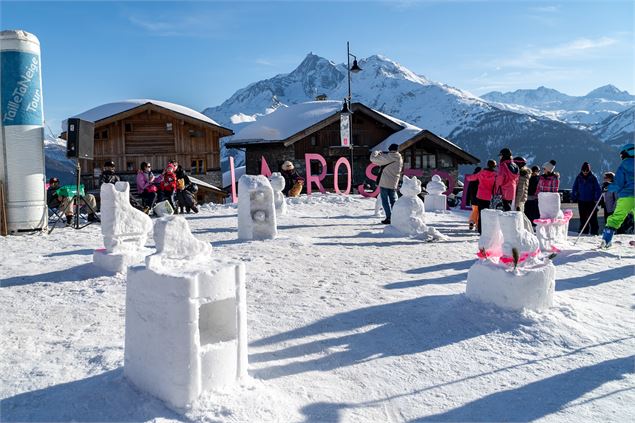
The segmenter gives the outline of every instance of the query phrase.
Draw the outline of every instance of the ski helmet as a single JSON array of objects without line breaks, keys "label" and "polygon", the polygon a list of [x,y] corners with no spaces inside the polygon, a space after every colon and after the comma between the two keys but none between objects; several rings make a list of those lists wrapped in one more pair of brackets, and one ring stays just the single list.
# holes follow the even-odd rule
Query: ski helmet
[{"label": "ski helmet", "polygon": [[634,143],[627,143],[620,148],[620,155],[624,156],[625,157],[634,157],[635,155],[635,147]]}]

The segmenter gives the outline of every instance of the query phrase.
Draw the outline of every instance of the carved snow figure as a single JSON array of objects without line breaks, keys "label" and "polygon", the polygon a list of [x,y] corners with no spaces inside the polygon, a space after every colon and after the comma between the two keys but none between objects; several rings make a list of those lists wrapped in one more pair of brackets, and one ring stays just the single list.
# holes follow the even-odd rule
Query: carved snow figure
[{"label": "carved snow figure", "polygon": [[168,216],[157,220],[154,229],[154,238],[157,248],[156,254],[146,257],[146,265],[130,266],[127,276],[124,375],[132,384],[178,408],[188,407],[203,391],[230,387],[247,376],[247,340],[245,270],[244,264],[215,259],[210,245],[194,238],[185,219],[180,216]]},{"label": "carved snow figure", "polygon": [[553,192],[540,192],[538,195],[538,202],[540,214],[540,219],[535,219],[536,228],[536,232],[540,245],[540,249],[545,252],[558,252],[567,242],[568,228],[569,222],[573,214],[572,210],[568,209],[563,212],[560,208],[561,205],[560,194]]},{"label": "carved snow figure", "polygon": [[106,183],[101,185],[101,228],[105,249],[95,250],[93,257],[94,264],[108,271],[119,272],[125,271],[129,265],[139,263],[150,251],[144,247],[149,233],[152,229],[152,222],[149,216],[130,205],[129,194],[130,187],[128,182],[118,182],[114,184]]},{"label": "carved snow figure", "polygon": [[392,210],[391,224],[385,228],[385,232],[391,234],[405,235],[425,239],[447,239],[444,235],[440,234],[436,229],[429,227],[425,224],[425,208],[424,204],[418,196],[421,191],[421,181],[416,177],[412,177],[404,176],[400,190],[402,195],[395,203]]},{"label": "carved snow figure", "polygon": [[470,299],[491,303],[503,308],[518,310],[523,308],[542,309],[550,307],[553,303],[553,296],[555,288],[555,267],[549,258],[540,257],[538,238],[532,232],[531,225],[522,212],[506,212],[487,209],[482,211],[482,234],[479,243],[478,261],[468,271],[466,294]]},{"label": "carved snow figure", "polygon": [[270,183],[273,190],[274,202],[275,207],[276,211],[276,216],[281,216],[287,214],[287,206],[285,197],[282,191],[285,185],[285,180],[283,176],[278,172],[273,172],[269,178]]},{"label": "carved snow figure", "polygon": [[239,181],[238,220],[238,238],[247,240],[252,239],[256,240],[273,239],[277,236],[277,223],[273,192],[272,187],[268,179],[262,175],[243,175]]},{"label": "carved snow figure", "polygon": [[426,186],[427,195],[424,198],[425,206],[426,210],[431,211],[445,211],[447,208],[447,197],[443,193],[447,189],[440,176],[435,174]]}]

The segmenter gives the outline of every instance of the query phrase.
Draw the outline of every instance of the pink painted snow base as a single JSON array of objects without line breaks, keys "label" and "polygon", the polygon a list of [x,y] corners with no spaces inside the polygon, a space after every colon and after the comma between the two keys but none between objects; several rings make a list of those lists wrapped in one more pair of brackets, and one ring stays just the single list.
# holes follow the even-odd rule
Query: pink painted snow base
[{"label": "pink painted snow base", "polygon": [[552,252],[556,250],[560,250],[567,241],[568,233],[568,228],[569,222],[573,215],[572,210],[568,209],[563,212],[563,218],[542,219],[544,218],[534,220],[536,227],[535,231],[540,245],[540,249],[544,252]]},{"label": "pink painted snow base", "polygon": [[551,261],[535,266],[525,266],[515,271],[487,260],[479,260],[468,271],[466,294],[471,300],[493,304],[504,309],[513,310],[520,310],[525,309],[540,310],[552,307],[555,288],[555,267]]}]

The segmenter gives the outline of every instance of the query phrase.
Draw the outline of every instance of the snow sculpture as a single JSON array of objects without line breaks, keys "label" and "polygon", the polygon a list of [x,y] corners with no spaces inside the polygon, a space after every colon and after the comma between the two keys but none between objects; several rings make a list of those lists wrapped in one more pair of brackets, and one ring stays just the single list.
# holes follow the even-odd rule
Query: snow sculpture
[{"label": "snow sculpture", "polygon": [[389,234],[404,235],[426,239],[446,239],[446,237],[439,233],[436,229],[429,227],[425,224],[425,208],[424,204],[418,196],[421,191],[421,181],[416,177],[412,177],[404,176],[400,191],[402,195],[395,203],[392,210],[391,220],[391,224],[385,228],[384,232]]},{"label": "snow sculpture", "polygon": [[93,263],[103,269],[114,272],[124,272],[129,265],[139,263],[150,251],[144,247],[148,234],[152,229],[152,222],[149,216],[131,206],[129,199],[129,182],[118,182],[114,184],[101,184],[101,229],[105,248],[93,251]]},{"label": "snow sculpture", "polygon": [[238,239],[274,239],[277,234],[276,211],[275,211],[273,191],[269,181],[264,175],[243,175],[239,181],[238,220]]},{"label": "snow sculpture", "polygon": [[431,211],[445,211],[447,208],[447,197],[442,193],[446,191],[446,187],[439,175],[434,175],[431,180],[426,186],[426,190],[428,194],[424,198],[425,206],[426,210]]},{"label": "snow sculpture", "polygon": [[245,271],[244,265],[213,258],[211,246],[194,238],[185,219],[179,216],[168,216],[157,220],[154,231],[154,239],[157,246],[156,254],[146,257],[146,265],[131,266],[127,275],[124,374],[134,385],[178,408],[186,407],[198,398],[202,392],[213,389],[230,387],[247,376],[247,349]]},{"label": "snow sculpture", "polygon": [[552,306],[555,287],[555,267],[549,258],[540,256],[539,242],[531,229],[531,225],[522,212],[504,212],[486,209],[482,211],[482,234],[479,243],[479,260],[468,271],[466,294],[470,299],[494,304],[502,308],[516,310],[526,308],[539,310]]},{"label": "snow sculpture", "polygon": [[269,178],[270,183],[273,190],[274,203],[276,211],[276,216],[281,216],[287,214],[287,206],[284,194],[282,192],[285,186],[285,180],[283,176],[278,172],[273,172]]},{"label": "snow sculpture", "polygon": [[540,214],[540,219],[535,219],[536,228],[536,232],[540,245],[540,249],[546,252],[555,251],[559,251],[567,241],[568,229],[569,222],[573,214],[572,210],[568,209],[564,211],[560,210],[561,203],[559,193],[549,192],[542,192],[538,194],[538,202]]}]

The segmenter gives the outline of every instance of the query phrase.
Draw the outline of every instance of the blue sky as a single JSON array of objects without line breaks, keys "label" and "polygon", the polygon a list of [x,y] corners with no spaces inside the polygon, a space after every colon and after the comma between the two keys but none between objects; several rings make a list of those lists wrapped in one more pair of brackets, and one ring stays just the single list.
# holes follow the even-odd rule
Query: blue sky
[{"label": "blue sky", "polygon": [[338,63],[346,61],[346,40],[351,41],[351,51],[361,58],[380,53],[428,78],[479,94],[494,90],[506,91],[543,85],[573,95],[582,95],[595,88],[609,83],[634,94],[634,2],[624,0],[562,1],[294,1],[104,2],[4,1],[0,5],[1,29],[24,29],[37,35],[42,45],[43,83],[45,114],[48,123],[57,134],[61,119],[104,103],[129,98],[152,98],[175,102],[199,110],[219,104],[247,84],[293,70],[310,51]]}]

